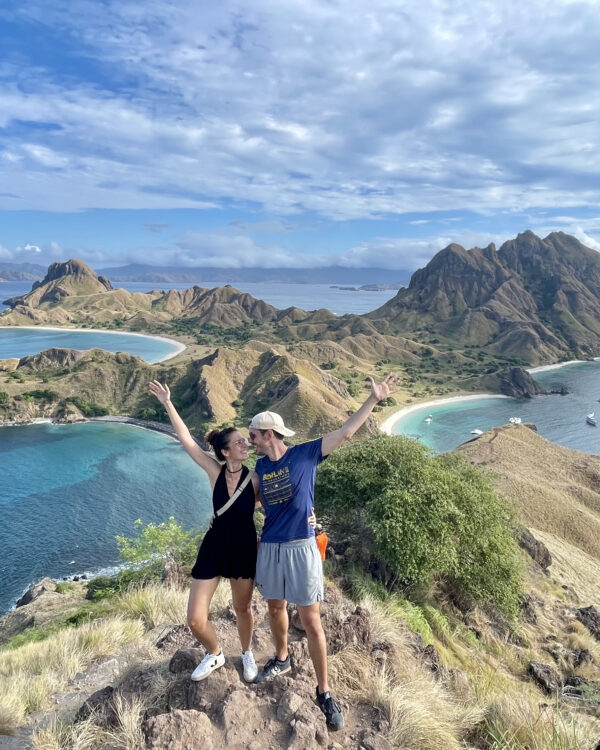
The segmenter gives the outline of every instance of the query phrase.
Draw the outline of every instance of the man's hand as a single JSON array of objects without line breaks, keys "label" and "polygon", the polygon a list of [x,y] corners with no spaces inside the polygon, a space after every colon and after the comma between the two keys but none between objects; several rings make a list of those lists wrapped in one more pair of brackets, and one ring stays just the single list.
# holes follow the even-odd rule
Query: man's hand
[{"label": "man's hand", "polygon": [[394,376],[390,373],[384,379],[380,384],[376,384],[374,378],[370,376],[367,376],[371,383],[371,395],[375,398],[377,402],[381,401],[389,397],[391,390],[391,386],[394,384],[395,380]]},{"label": "man's hand", "polygon": [[317,522],[316,517],[314,512],[314,508],[313,506],[311,515],[307,518],[308,523],[311,528],[315,529]]},{"label": "man's hand", "polygon": [[168,401],[170,401],[170,391],[169,386],[161,384],[159,381],[155,380],[149,383],[149,389],[153,395],[157,398],[160,403],[164,405]]},{"label": "man's hand", "polygon": [[357,412],[351,415],[341,428],[325,435],[322,440],[322,446],[321,450],[323,457],[329,455],[345,441],[351,438],[367,419],[376,404],[390,395],[392,386],[395,380],[394,375],[388,374],[381,383],[376,384],[373,378],[369,376],[371,384],[371,392],[369,396]]}]

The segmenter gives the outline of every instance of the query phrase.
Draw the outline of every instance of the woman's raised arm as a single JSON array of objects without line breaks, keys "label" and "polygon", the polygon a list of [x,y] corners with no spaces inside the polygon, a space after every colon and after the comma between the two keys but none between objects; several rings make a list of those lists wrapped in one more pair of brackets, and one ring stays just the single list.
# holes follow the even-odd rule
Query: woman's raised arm
[{"label": "woman's raised arm", "polygon": [[196,442],[171,401],[169,388],[166,384],[162,384],[156,380],[149,383],[149,389],[152,393],[164,407],[176,432],[177,437],[190,457],[207,472],[213,484],[221,470],[221,464],[213,457],[199,446]]}]

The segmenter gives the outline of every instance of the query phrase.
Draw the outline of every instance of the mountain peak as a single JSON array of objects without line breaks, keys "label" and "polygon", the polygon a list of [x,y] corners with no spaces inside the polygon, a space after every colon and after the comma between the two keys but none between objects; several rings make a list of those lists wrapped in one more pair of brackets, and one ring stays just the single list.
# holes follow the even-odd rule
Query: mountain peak
[{"label": "mountain peak", "polygon": [[112,289],[110,282],[102,277],[98,277],[96,273],[83,261],[79,259],[74,258],[64,262],[56,262],[51,264],[44,279],[40,282],[40,286],[67,276],[85,277],[89,277],[100,280],[107,289]]}]

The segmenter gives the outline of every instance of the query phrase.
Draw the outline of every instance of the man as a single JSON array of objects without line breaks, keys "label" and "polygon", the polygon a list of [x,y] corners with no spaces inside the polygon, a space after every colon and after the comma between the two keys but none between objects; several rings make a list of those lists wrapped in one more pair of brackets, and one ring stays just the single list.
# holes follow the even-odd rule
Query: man
[{"label": "man", "polygon": [[316,469],[319,463],[352,436],[366,420],[376,404],[389,396],[392,376],[388,375],[378,386],[371,377],[371,394],[358,411],[351,415],[341,428],[312,441],[288,448],[282,438],[294,436],[295,432],[286,427],[281,416],[273,412],[262,412],[252,419],[249,430],[250,441],[260,458],[256,466],[265,507],[266,518],[259,548],[255,583],[268,602],[270,624],[276,652],[257,677],[257,682],[288,672],[291,668],[288,650],[288,628],[287,601],[295,604],[307,636],[309,651],[317,679],[317,701],[331,729],[343,727],[343,717],[339,706],[331,695],[328,682],[326,641],[320,618],[320,602],[323,598],[323,584],[322,563],[312,530],[307,521],[313,505]]}]

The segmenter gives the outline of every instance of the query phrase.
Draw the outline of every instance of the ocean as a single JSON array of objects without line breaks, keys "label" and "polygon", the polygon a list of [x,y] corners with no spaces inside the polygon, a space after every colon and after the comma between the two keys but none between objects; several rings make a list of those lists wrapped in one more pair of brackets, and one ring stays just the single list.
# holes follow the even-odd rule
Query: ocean
[{"label": "ocean", "polygon": [[161,337],[115,332],[91,331],[77,331],[0,327],[0,359],[22,357],[40,352],[53,347],[69,348],[83,350],[98,348],[113,352],[126,352],[140,357],[151,364],[171,357],[178,353],[182,348],[178,342]]},{"label": "ocean", "polygon": [[[470,432],[475,429],[486,431],[492,427],[508,423],[511,417],[521,418],[522,422],[531,422],[535,424],[540,435],[560,445],[590,453],[600,454],[600,428],[586,424],[586,415],[594,410],[600,418],[600,361],[567,365],[560,368],[533,373],[533,377],[548,391],[560,389],[564,384],[569,392],[566,396],[557,395],[537,396],[531,399],[520,399],[492,397],[423,407],[408,414],[397,422],[394,429],[395,434],[404,434],[416,437],[436,452],[452,450],[462,443],[474,437]],[[432,416],[431,423],[424,422],[428,415]]]},{"label": "ocean", "polygon": [[[242,282],[232,285],[237,288],[280,309],[295,306],[308,311],[325,307],[339,316],[348,313],[363,314],[376,309],[397,294],[397,290],[371,291],[355,291],[333,288],[328,284],[300,284],[273,282],[260,283],[252,282]],[[192,283],[120,282],[115,282],[114,286],[137,292],[147,292],[157,289],[162,290],[171,289],[186,289],[192,287]],[[7,308],[1,304],[6,299],[26,293],[31,290],[32,282],[0,282],[0,311]],[[205,284],[199,283],[196,285],[211,288],[224,285],[229,282],[211,282]]]},{"label": "ocean", "polygon": [[201,529],[206,525],[212,512],[210,487],[206,473],[190,459],[178,442],[164,435],[128,425],[113,423],[85,423],[72,425],[41,424],[0,428],[0,505],[3,521],[0,527],[0,547],[2,551],[2,575],[0,579],[0,614],[8,610],[29,585],[45,576],[56,578],[111,570],[119,561],[115,535],[134,536],[134,520],[159,523],[173,516],[187,529]]}]

